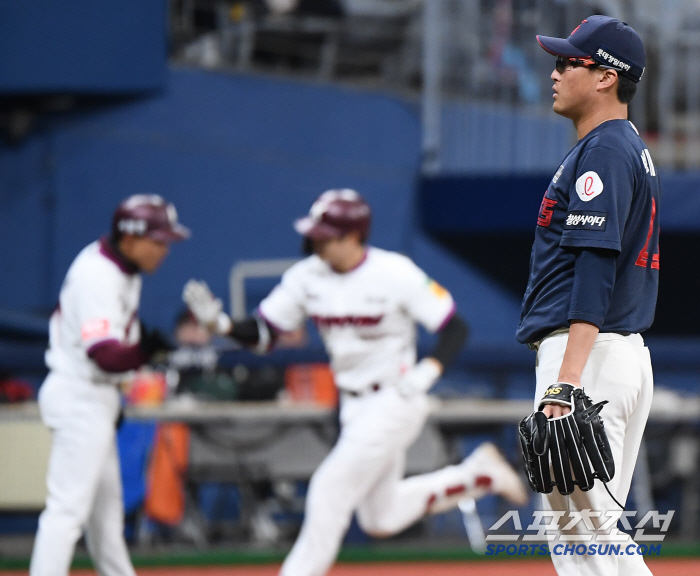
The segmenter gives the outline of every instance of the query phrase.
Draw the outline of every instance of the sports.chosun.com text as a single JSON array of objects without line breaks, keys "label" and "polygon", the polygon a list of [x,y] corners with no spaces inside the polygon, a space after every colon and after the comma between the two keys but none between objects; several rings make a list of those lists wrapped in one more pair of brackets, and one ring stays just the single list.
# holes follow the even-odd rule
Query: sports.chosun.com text
[{"label": "sports.chosun.com text", "polygon": [[488,544],[485,555],[498,555],[503,554],[511,556],[516,555],[525,556],[578,555],[639,555],[648,556],[653,555],[658,556],[661,552],[661,544],[653,545],[646,545],[630,544],[626,545],[614,544],[564,544],[558,543],[551,548],[546,544],[512,544],[508,545],[502,544]]}]

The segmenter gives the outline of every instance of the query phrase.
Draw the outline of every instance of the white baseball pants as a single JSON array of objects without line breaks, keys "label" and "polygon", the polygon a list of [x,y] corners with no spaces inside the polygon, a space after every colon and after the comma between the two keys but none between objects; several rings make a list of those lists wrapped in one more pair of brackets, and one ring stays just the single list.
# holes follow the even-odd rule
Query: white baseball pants
[{"label": "white baseball pants", "polygon": [[470,472],[467,459],[463,465],[449,466],[435,472],[404,479],[405,452],[418,436],[429,413],[429,400],[425,394],[419,394],[409,399],[402,398],[395,388],[387,387],[375,393],[369,393],[361,397],[344,397],[341,406],[341,435],[335,447],[312,476],[306,499],[304,523],[298,538],[281,569],[280,576],[323,576],[332,567],[354,511],[363,530],[374,536],[387,536],[405,529],[428,512],[440,512],[455,506],[458,500],[468,494],[478,472]]},{"label": "white baseball pants", "polygon": [[[587,395],[595,402],[608,400],[601,413],[615,463],[615,474],[608,487],[617,500],[624,505],[627,497],[642,437],[649,413],[653,394],[653,376],[649,352],[639,334],[624,336],[612,332],[598,335],[583,372],[581,382]],[[640,555],[593,555],[551,554],[558,576],[639,576],[652,575]],[[543,510],[565,511],[564,522],[569,523],[569,512],[588,509],[603,512],[602,522],[606,520],[604,511],[620,511],[619,507],[611,498],[600,481],[596,480],[594,488],[585,493],[577,488],[570,496],[562,496],[555,487],[551,494],[543,495]],[[568,339],[568,332],[544,339],[537,354],[535,408],[536,410],[547,387],[557,381]],[[595,532],[587,530],[582,521],[564,534],[573,539],[562,544],[595,543]],[[628,537],[626,541],[617,542],[622,550],[634,541]],[[551,550],[559,540],[549,543]]]},{"label": "white baseball pants", "polygon": [[30,566],[30,576],[68,576],[76,543],[85,531],[88,548],[100,576],[135,576],[123,535],[123,507],[120,471],[115,439],[115,421],[118,415],[120,403],[119,394],[115,386],[71,379],[51,373],[39,390],[39,404],[42,420],[52,433],[52,443],[47,476],[48,493],[45,510],[41,514]]}]

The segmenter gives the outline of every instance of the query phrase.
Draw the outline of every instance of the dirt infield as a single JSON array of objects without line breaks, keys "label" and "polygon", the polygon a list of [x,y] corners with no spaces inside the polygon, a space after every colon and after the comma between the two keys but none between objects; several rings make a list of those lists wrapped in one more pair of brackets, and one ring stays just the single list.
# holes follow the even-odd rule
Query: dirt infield
[{"label": "dirt infield", "polygon": [[[525,572],[536,573],[540,576],[557,576],[549,560],[531,560],[526,562],[510,561],[447,562],[373,563],[339,564],[332,569],[328,576],[521,576]],[[278,576],[279,565],[265,566],[214,566],[139,568],[137,572],[139,576]],[[654,559],[647,562],[655,576],[698,576],[700,572],[700,559]],[[73,570],[70,576],[95,576],[93,570]],[[0,571],[0,576],[26,576],[27,571]]]}]

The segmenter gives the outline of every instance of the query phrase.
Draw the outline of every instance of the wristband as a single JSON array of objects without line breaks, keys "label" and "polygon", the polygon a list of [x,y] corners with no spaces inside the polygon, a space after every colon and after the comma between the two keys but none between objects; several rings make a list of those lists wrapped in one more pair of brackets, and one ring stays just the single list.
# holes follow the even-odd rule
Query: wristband
[{"label": "wristband", "polygon": [[229,334],[233,326],[232,322],[229,316],[225,312],[220,312],[217,317],[214,327],[217,334],[221,335],[225,335]]},{"label": "wristband", "polygon": [[546,390],[540,402],[538,410],[541,410],[547,404],[555,404],[571,408],[572,404],[571,398],[573,392],[576,387],[568,383],[558,382],[557,383],[550,385]]}]

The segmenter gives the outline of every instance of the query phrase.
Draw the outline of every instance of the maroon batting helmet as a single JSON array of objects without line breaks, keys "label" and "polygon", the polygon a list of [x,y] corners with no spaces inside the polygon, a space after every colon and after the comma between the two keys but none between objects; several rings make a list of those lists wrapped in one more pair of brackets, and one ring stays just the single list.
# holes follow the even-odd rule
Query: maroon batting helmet
[{"label": "maroon batting helmet", "polygon": [[297,232],[307,238],[322,240],[341,237],[352,231],[360,231],[363,241],[368,236],[371,218],[371,211],[369,206],[355,190],[349,189],[332,189],[321,194],[311,207],[308,216],[298,219],[294,223],[294,227]]},{"label": "maroon batting helmet", "polygon": [[190,235],[190,230],[178,222],[177,212],[173,204],[165,201],[161,196],[153,194],[137,194],[128,198],[121,203],[114,213],[112,223],[112,238],[118,238],[125,234],[148,237],[156,241],[171,242],[187,239]]}]

